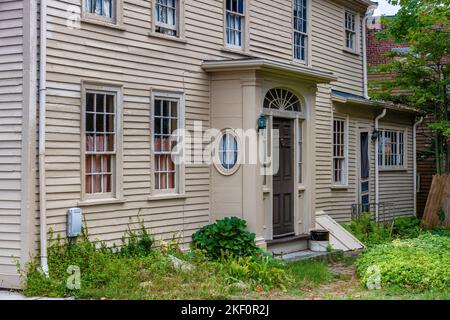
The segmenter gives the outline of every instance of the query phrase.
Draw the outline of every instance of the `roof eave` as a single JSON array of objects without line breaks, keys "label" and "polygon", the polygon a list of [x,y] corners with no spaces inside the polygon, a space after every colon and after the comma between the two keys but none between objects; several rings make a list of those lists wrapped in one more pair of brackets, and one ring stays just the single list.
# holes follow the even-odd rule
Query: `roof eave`
[{"label": "roof eave", "polygon": [[385,108],[391,110],[413,114],[419,115],[421,113],[417,110],[414,110],[409,108],[396,106],[391,103],[380,101],[368,100],[364,100],[348,97],[348,98],[333,94],[332,97],[332,101],[335,102],[345,104],[350,104],[371,107],[376,107]]},{"label": "roof eave", "polygon": [[207,72],[224,72],[237,71],[256,70],[295,75],[302,78],[319,83],[327,83],[339,80],[332,72],[326,72],[309,68],[280,63],[263,59],[244,59],[242,60],[221,60],[203,61],[202,68]]}]

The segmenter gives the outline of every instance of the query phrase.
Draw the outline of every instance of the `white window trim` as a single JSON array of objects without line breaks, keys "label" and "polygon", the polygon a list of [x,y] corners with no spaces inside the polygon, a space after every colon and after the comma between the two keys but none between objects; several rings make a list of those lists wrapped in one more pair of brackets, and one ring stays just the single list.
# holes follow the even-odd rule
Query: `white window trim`
[{"label": "white window trim", "polygon": [[296,31],[294,28],[294,1],[292,1],[291,14],[292,24],[291,22],[292,32],[292,58],[294,63],[298,64],[311,66],[311,58],[310,60],[312,48],[311,43],[311,36],[310,34],[312,25],[311,20],[311,3],[310,5],[311,0],[307,0],[307,32],[302,34],[306,35],[306,44],[305,53],[306,55],[305,60],[297,59],[295,57],[295,35]]},{"label": "white window trim", "polygon": [[[379,170],[382,171],[403,171],[407,170],[408,166],[408,145],[407,130],[405,129],[401,129],[390,127],[383,127],[379,128],[380,136],[381,134],[381,133],[386,131],[399,133],[403,133],[403,165],[392,165],[388,166],[383,163],[385,163],[384,158],[384,148],[381,149],[382,153],[382,157],[383,161],[382,165],[379,165]],[[378,161],[378,155],[376,155],[376,161]],[[375,143],[379,143],[378,141]],[[380,140],[381,136],[379,138]]]},{"label": "white window trim", "polygon": [[85,10],[86,6],[86,0],[81,0],[81,21],[87,23],[96,24],[108,27],[118,28],[119,29],[123,29],[123,0],[113,0],[113,18],[99,16],[88,12]]},{"label": "white window trim", "polygon": [[[331,175],[332,187],[337,189],[342,188],[347,188],[348,186],[349,151],[349,116],[335,114],[332,119],[331,125],[332,135],[331,155],[332,159],[331,168]],[[336,120],[344,121],[344,130],[345,128],[344,137],[344,156],[345,158],[343,170],[343,177],[342,182],[335,182],[334,179],[334,128],[334,121]]]},{"label": "white window trim", "polygon": [[185,94],[181,92],[175,92],[160,90],[151,90],[150,119],[151,157],[150,173],[151,179],[150,196],[147,200],[152,200],[165,197],[170,198],[174,197],[179,198],[183,198],[185,194],[185,164],[175,164],[176,171],[175,176],[175,188],[166,190],[156,190],[154,184],[155,180],[154,175],[154,118],[155,103],[154,102],[156,98],[169,99],[178,100],[178,129],[185,129]]},{"label": "white window trim", "polygon": [[[215,139],[214,152],[214,165],[217,171],[222,175],[226,176],[230,176],[234,174],[239,170],[241,162],[242,150],[242,142],[237,134],[233,129],[229,128],[225,128],[219,133]],[[237,161],[235,165],[230,169],[223,167],[220,160],[219,147],[222,137],[226,134],[230,134],[236,139],[237,143]]]},{"label": "white window trim", "polygon": [[173,26],[167,25],[166,27],[162,24],[157,24],[156,4],[156,0],[152,1],[152,18],[150,35],[156,37],[163,38],[171,40],[178,40],[185,41],[185,0],[177,0],[177,4],[176,27],[177,35],[175,36],[164,34],[155,31],[157,26],[165,27],[169,29]]},{"label": "white window trim", "polygon": [[223,42],[225,51],[234,51],[238,52],[249,53],[249,34],[250,36],[249,27],[249,16],[250,10],[251,0],[243,0],[244,6],[244,12],[242,15],[243,19],[242,42],[242,46],[231,45],[227,43],[227,16],[226,1],[223,1]]},{"label": "white window trim", "polygon": [[[123,117],[123,86],[115,84],[94,82],[82,81],[81,86],[81,146],[81,198],[80,205],[90,202],[90,203],[110,201],[112,202],[123,201]],[[115,140],[116,146],[113,180],[114,191],[110,193],[96,194],[86,194],[86,182],[85,180],[86,170],[86,95],[87,91],[101,92],[106,93],[114,93],[116,96],[116,135]]]},{"label": "white window trim", "polygon": [[[355,54],[359,55],[361,51],[361,29],[360,14],[356,12],[349,9],[345,9],[344,11],[343,18],[344,23],[343,24],[343,50],[349,53]],[[347,32],[346,23],[346,13],[354,14],[355,18],[355,39],[354,48],[348,48],[346,45],[346,30]]]}]

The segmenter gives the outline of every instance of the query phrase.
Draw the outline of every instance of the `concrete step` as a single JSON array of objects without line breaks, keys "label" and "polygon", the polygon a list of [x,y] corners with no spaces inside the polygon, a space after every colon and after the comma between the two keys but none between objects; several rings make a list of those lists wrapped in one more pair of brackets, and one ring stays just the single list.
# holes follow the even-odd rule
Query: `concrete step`
[{"label": "concrete step", "polygon": [[310,236],[306,234],[282,238],[267,241],[267,251],[273,254],[274,257],[301,251],[308,249],[308,241]]}]

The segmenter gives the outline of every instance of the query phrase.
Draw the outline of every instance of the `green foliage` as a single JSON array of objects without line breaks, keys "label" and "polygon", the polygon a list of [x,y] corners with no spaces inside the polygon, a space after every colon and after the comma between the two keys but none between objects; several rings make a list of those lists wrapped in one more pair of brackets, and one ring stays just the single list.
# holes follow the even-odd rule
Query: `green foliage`
[{"label": "green foliage", "polygon": [[429,233],[425,233],[414,239],[394,240],[393,242],[378,245],[363,252],[356,262],[357,272],[362,284],[365,285],[369,277],[368,268],[374,266],[380,267],[381,272],[381,280],[382,286],[398,286],[404,288],[420,290],[443,289],[448,289],[450,286],[450,257],[450,238],[433,235]]},{"label": "green foliage", "polygon": [[391,101],[419,110],[426,114],[430,115],[429,125],[435,134],[434,150],[437,161],[437,172],[440,173],[450,170],[450,147],[447,139],[450,135],[450,116],[448,108],[450,98],[447,89],[450,84],[450,68],[448,62],[450,51],[449,23],[450,17],[450,0],[388,0],[393,4],[400,4],[401,8],[396,16],[382,21],[386,28],[378,34],[381,39],[389,39],[397,43],[408,43],[410,50],[406,53],[399,53],[393,52],[389,54],[390,62],[377,67],[375,72],[379,74],[388,74],[393,76],[383,80],[371,82],[371,96],[376,99]]},{"label": "green foliage", "polygon": [[421,221],[417,218],[413,216],[409,216],[407,217],[400,217],[393,220],[392,227],[392,236],[400,238],[414,238],[418,236],[424,232],[420,227]]},{"label": "green foliage", "polygon": [[[153,239],[144,227],[137,233],[129,230],[121,248],[109,248],[103,241],[90,242],[86,232],[77,241],[69,243],[66,239],[50,237],[48,251],[49,277],[45,276],[40,270],[38,257],[26,266],[24,288],[24,294],[28,296],[38,296],[61,297],[70,296],[87,299],[91,298],[124,299],[224,299],[237,295],[254,291],[263,292],[276,289],[287,290],[292,285],[295,275],[282,263],[266,255],[233,257],[229,255],[213,261],[199,250],[184,253],[172,243],[153,249]],[[72,265],[80,269],[81,288],[67,288],[67,281],[71,275],[68,271]],[[174,255],[187,267],[183,269],[173,263]]]},{"label": "green foliage", "polygon": [[226,282],[230,284],[242,281],[249,284],[251,288],[262,287],[263,290],[267,291],[273,288],[279,288],[286,292],[287,287],[293,280],[278,262],[267,256],[259,258],[249,256],[247,257],[239,257],[235,258],[231,257],[225,258],[216,263],[218,270],[225,275]]},{"label": "green foliage", "polygon": [[243,220],[235,217],[229,218],[227,217],[212,224],[204,227],[192,235],[192,248],[202,250],[209,257],[213,259],[218,259],[222,257],[245,257],[257,255],[261,254],[261,249],[255,245],[255,234],[251,233],[246,230],[246,222]]},{"label": "green foliage", "polygon": [[390,231],[382,226],[378,226],[376,222],[372,220],[370,213],[365,213],[361,215],[360,220],[353,220],[350,225],[342,225],[350,232],[359,240],[367,246],[371,246],[389,241],[392,239],[390,233]]},{"label": "green foliage", "polygon": [[147,230],[143,222],[141,222],[141,226],[139,234],[137,233],[130,228],[127,231],[125,237],[122,238],[122,245],[119,251],[121,255],[130,257],[139,256],[143,257],[148,256],[151,252],[154,244],[154,240]]}]

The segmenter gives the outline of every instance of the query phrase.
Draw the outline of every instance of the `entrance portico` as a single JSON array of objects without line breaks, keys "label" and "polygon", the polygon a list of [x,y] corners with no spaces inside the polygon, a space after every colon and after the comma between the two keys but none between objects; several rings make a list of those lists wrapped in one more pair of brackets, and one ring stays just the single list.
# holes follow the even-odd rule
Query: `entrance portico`
[{"label": "entrance portico", "polygon": [[[305,67],[300,67],[259,59],[244,59],[242,60],[212,61],[204,62],[203,68],[211,74],[211,127],[220,130],[229,129],[256,130],[259,117],[263,115],[267,120],[267,129],[258,131],[258,138],[264,141],[261,145],[266,148],[268,157],[275,156],[269,166],[279,168],[273,174],[267,173],[267,163],[260,160],[255,164],[242,162],[232,175],[225,175],[215,167],[211,166],[211,213],[214,220],[229,216],[237,216],[246,220],[250,231],[255,233],[259,244],[264,246],[274,240],[295,237],[308,233],[314,226],[314,203],[313,198],[315,182],[314,151],[314,125],[316,92],[318,83],[327,83],[335,79],[331,74],[318,72]],[[245,155],[249,150],[237,150]]]}]

